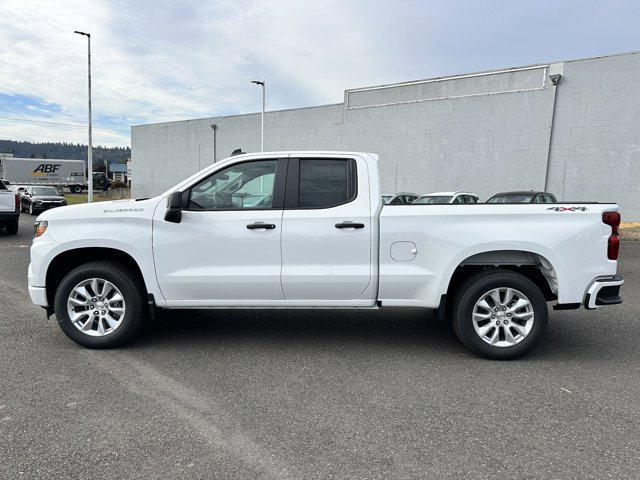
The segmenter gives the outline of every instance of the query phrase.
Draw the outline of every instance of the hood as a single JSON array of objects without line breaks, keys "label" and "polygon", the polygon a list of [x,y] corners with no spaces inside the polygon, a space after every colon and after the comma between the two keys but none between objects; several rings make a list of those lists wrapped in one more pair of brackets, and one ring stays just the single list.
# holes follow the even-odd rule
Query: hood
[{"label": "hood", "polygon": [[130,217],[151,218],[157,204],[163,197],[156,197],[151,199],[139,200],[134,199],[87,203],[60,207],[46,211],[37,217],[37,221],[44,220],[50,221],[65,220],[70,221],[88,219],[108,219]]}]

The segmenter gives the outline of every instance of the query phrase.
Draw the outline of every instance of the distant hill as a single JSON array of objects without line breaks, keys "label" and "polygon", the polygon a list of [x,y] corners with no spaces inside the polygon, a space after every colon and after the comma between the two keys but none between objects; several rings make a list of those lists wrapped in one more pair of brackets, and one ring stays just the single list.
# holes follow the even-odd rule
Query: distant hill
[{"label": "distant hill", "polygon": [[[52,143],[48,142],[44,143],[35,143],[23,141],[5,140],[0,139],[0,153],[12,153],[14,157],[31,158],[53,158],[87,160],[87,145],[68,143]],[[103,166],[105,160],[109,163],[125,163],[127,159],[131,156],[131,151],[129,147],[111,147],[93,146],[93,162],[95,166]]]}]

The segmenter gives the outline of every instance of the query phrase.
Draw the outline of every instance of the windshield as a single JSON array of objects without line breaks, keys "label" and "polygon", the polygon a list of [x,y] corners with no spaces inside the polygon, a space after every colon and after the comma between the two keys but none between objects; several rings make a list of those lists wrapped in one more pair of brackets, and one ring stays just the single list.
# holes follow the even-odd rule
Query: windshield
[{"label": "windshield", "polygon": [[523,203],[531,203],[533,198],[533,194],[522,194],[518,195],[514,195],[498,196],[490,198],[486,203],[500,204]]},{"label": "windshield", "polygon": [[51,187],[35,187],[37,188],[33,188],[33,195],[44,196],[59,196],[58,192],[55,188]]},{"label": "windshield", "polygon": [[6,186],[5,185],[4,181],[0,181],[0,190],[7,190]]},{"label": "windshield", "polygon": [[452,196],[425,196],[421,197],[414,201],[414,204],[447,204],[451,200]]}]

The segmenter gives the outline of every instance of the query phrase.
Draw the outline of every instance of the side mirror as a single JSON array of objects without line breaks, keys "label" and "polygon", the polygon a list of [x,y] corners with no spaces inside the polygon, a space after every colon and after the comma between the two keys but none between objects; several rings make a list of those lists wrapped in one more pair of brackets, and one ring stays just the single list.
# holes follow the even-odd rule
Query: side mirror
[{"label": "side mirror", "polygon": [[166,221],[174,223],[180,223],[182,216],[182,210],[183,206],[182,201],[182,191],[175,191],[169,196],[167,207],[164,218]]}]

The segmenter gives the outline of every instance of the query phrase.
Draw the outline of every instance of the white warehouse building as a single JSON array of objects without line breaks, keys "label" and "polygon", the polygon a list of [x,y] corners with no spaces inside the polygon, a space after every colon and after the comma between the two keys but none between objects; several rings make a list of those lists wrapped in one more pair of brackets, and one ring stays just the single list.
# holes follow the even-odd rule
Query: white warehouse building
[{"label": "white warehouse building", "polygon": [[[447,190],[463,190],[478,193],[483,200],[495,192],[509,190],[548,190],[564,201],[618,201],[625,220],[640,221],[640,52],[631,53],[537,65],[346,90],[343,103],[313,107],[267,112],[265,116],[265,150],[342,150],[365,151],[379,154],[383,192],[408,191],[419,193]],[[226,157],[235,149],[253,153],[260,150],[260,113],[132,126],[132,195],[139,197],[156,195],[207,165]]]}]

